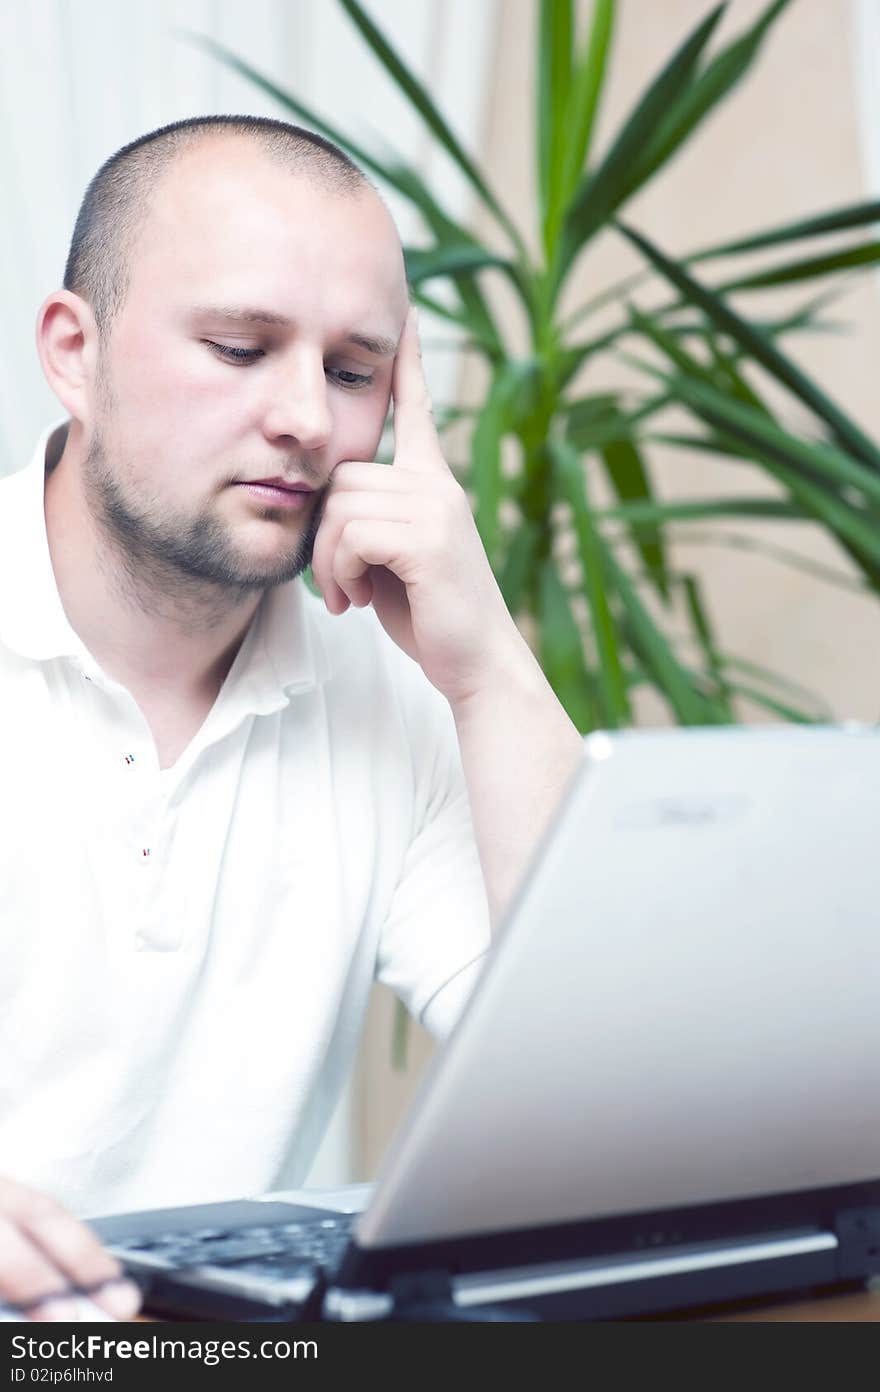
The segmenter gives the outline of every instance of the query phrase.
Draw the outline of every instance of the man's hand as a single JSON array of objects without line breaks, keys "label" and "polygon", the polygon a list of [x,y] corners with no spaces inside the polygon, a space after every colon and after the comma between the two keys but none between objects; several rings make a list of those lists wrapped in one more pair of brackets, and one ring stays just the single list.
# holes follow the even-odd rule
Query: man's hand
[{"label": "man's hand", "polygon": [[[132,1319],[140,1306],[140,1294],[136,1286],[123,1278],[119,1264],[106,1252],[89,1228],[47,1197],[15,1182],[0,1179],[0,1301],[19,1310],[23,1318],[39,1321],[62,1321],[93,1318]],[[89,1302],[98,1308],[89,1311]]]},{"label": "man's hand", "polygon": [[334,470],[313,552],[312,571],[330,613],[341,614],[352,604],[362,608],[371,602],[385,630],[419,665],[454,707],[484,690],[503,685],[509,670],[528,662],[531,656],[506,607],[479,536],[466,493],[446,464],[434,424],[421,360],[415,311],[409,310],[395,360],[393,386],[395,454],[392,468],[373,462],[342,462]]}]

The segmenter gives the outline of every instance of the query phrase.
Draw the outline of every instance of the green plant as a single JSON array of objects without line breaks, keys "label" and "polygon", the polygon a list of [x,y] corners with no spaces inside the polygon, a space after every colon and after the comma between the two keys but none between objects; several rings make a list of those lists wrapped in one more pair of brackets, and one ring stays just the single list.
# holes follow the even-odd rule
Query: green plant
[{"label": "green plant", "polygon": [[[790,0],[773,0],[752,27],[710,58],[706,49],[726,5],[715,5],[657,74],[603,154],[593,159],[593,130],[607,69],[616,0],[595,0],[586,42],[576,43],[573,0],[541,0],[538,11],[536,139],[542,258],[533,260],[515,223],[425,91],[357,0],[338,0],[373,53],[468,180],[508,246],[500,250],[483,242],[442,208],[414,166],[369,152],[215,41],[196,40],[274,97],[287,112],[338,142],[366,169],[417,206],[431,244],[405,249],[414,299],[463,331],[465,348],[485,360],[489,380],[481,406],[438,412],[443,427],[470,419],[469,460],[455,471],[472,493],[478,528],[509,608],[532,625],[542,668],[580,730],[632,723],[632,691],[645,682],[661,695],[674,719],[685,725],[734,721],[740,696],[786,719],[811,720],[828,714],[810,694],[724,652],[715,638],[697,576],[674,571],[667,556],[670,530],[724,518],[813,520],[833,535],[858,569],[863,586],[880,589],[880,449],[781,350],[784,336],[820,326],[821,297],[772,322],[749,320],[730,302],[753,291],[859,270],[880,260],[880,242],[862,242],[765,266],[708,288],[693,272],[696,265],[861,228],[880,218],[880,204],[861,203],[673,259],[619,219],[627,201],[661,170],[746,74],[763,40]],[[759,465],[776,484],[776,496],[664,502],[658,498],[651,467],[656,442],[702,451],[707,460],[741,459]],[[563,317],[560,304],[575,262],[600,234],[610,231],[629,240],[646,267]],[[525,354],[511,352],[486,293],[486,277],[505,276],[522,308],[531,346]],[[816,427],[807,439],[789,425],[764,400],[762,379],[773,379],[809,410]],[[624,353],[645,387],[584,391],[596,366]],[[577,545],[574,581],[560,562],[558,540],[565,527],[573,530]],[[659,308],[640,308],[635,295],[658,279],[673,292]],[[613,304],[617,322],[590,337],[583,326]],[[663,416],[673,407],[697,429],[662,431]],[[516,469],[502,468],[502,443],[513,442]],[[685,639],[670,636],[682,612],[690,630]],[[441,280],[454,293],[441,301],[428,288]],[[593,500],[600,482],[613,505],[599,507]],[[777,546],[776,555],[808,567],[810,563]],[[761,541],[732,537],[730,543],[761,549]]]},{"label": "green plant", "polygon": [[[606,76],[616,0],[595,0],[585,42],[577,43],[574,0],[540,0],[538,9],[536,145],[541,255],[531,255],[517,225],[419,82],[356,0],[338,0],[373,54],[469,182],[497,229],[498,246],[481,239],[442,207],[414,165],[367,150],[215,41],[197,36],[197,41],[273,97],[286,112],[340,144],[362,167],[412,203],[420,212],[427,244],[405,248],[414,299],[457,328],[463,348],[483,361],[488,381],[481,404],[438,412],[443,428],[470,424],[467,462],[455,470],[471,492],[481,537],[511,612],[530,626],[543,670],[580,730],[633,723],[633,692],[646,684],[662,697],[673,719],[684,724],[732,723],[746,700],[784,719],[807,721],[829,716],[816,697],[762,667],[727,653],[715,636],[697,575],[676,571],[668,554],[673,530],[729,519],[811,520],[834,538],[855,568],[856,578],[811,568],[841,583],[880,591],[880,447],[782,351],[786,336],[821,327],[826,293],[773,320],[749,319],[738,305],[752,292],[856,272],[880,261],[880,242],[848,239],[880,218],[878,202],[843,207],[674,258],[621,219],[628,201],[661,171],[746,75],[766,36],[791,0],[773,0],[750,28],[710,56],[708,47],[726,5],[714,6],[668,59],[601,154],[594,153],[593,131]],[[657,496],[653,463],[657,443],[700,452],[708,469],[730,459],[758,466],[773,483],[772,496],[727,497],[720,468],[718,497],[668,502]],[[642,270],[564,313],[562,303],[575,264],[601,234],[625,237],[642,261]],[[500,275],[514,291],[527,331],[528,351],[513,353],[486,289]],[[758,257],[757,267],[708,286],[700,268],[724,257]],[[844,233],[845,245],[764,261],[766,252]],[[737,533],[728,542],[812,568],[795,553]],[[620,388],[589,390],[598,366],[607,379],[609,359],[627,365]],[[575,576],[560,561],[559,536],[567,529],[576,541]],[[793,400],[811,420],[806,432],[785,419]],[[664,287],[662,304],[646,308],[643,292]],[[590,321],[611,311],[612,321],[590,331]]]}]

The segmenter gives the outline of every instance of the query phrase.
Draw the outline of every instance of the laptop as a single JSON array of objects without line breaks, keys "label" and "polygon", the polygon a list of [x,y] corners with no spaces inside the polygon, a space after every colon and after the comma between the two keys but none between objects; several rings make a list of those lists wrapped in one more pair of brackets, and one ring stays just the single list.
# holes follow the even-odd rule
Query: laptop
[{"label": "laptop", "polygon": [[583,761],[525,875],[461,1020],[434,1059],[361,1213],[260,1199],[104,1217],[91,1223],[145,1290],[146,1308],[166,1318],[298,1320],[588,1320],[650,1316],[662,1311],[860,1284],[880,1270],[880,730],[851,725],[601,732],[585,738]]}]

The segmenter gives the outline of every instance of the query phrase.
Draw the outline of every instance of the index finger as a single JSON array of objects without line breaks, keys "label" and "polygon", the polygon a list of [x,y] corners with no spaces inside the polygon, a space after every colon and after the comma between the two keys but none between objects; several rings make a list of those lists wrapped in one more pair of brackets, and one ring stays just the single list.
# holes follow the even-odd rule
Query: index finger
[{"label": "index finger", "polygon": [[432,414],[431,402],[423,368],[418,331],[417,309],[411,305],[407,314],[395,359],[392,384],[395,461],[405,462],[408,468],[437,468],[438,461],[443,462]]},{"label": "index finger", "polygon": [[63,1297],[66,1290],[91,1290],[96,1304],[117,1318],[131,1318],[140,1303],[138,1289],[124,1278],[119,1263],[103,1246],[89,1227],[46,1196],[19,1186],[3,1185],[4,1212],[0,1226],[5,1239],[0,1245],[0,1292],[7,1301],[22,1304],[57,1294]]}]

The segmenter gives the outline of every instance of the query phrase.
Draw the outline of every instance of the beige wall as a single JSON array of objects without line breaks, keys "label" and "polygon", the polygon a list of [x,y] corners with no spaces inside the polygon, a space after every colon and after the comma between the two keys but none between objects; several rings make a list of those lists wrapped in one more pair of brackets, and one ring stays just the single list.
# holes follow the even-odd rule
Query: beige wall
[{"label": "beige wall", "polygon": [[[755,69],[685,150],[627,210],[628,220],[674,254],[864,198],[850,49],[850,6],[843,0],[797,0],[772,31]],[[803,683],[826,698],[835,716],[876,720],[880,711],[880,603],[746,551],[682,544],[676,550],[677,563],[700,573],[723,647]],[[532,112],[534,0],[500,0],[496,76],[489,103],[484,155],[495,184],[535,245]],[[848,333],[789,339],[787,346],[814,378],[873,434],[880,437],[880,402],[875,384],[880,336],[876,278],[872,275],[852,281],[847,295],[830,313],[849,324]],[[708,0],[621,0],[610,81],[599,129],[600,144],[617,127],[633,100],[688,30],[709,10]],[[432,1051],[424,1032],[412,1029],[410,1070],[402,1078],[389,1073],[391,999],[376,991],[361,1057],[357,1090],[361,1143],[358,1172],[371,1177],[395,1121],[410,1098]],[[761,475],[738,466],[669,451],[658,460],[661,489],[667,497],[767,492]],[[852,574],[838,549],[805,525],[734,524],[722,529],[788,546],[842,573]],[[571,304],[593,295],[634,265],[633,258],[611,233],[582,260],[571,288]],[[764,0],[732,0],[718,37],[722,40],[745,27],[764,7]],[[754,314],[795,302],[778,294],[747,303]],[[785,402],[785,419],[803,424],[806,416]],[[661,719],[661,712],[646,703],[643,720]],[[597,376],[589,389],[605,385]]]}]

